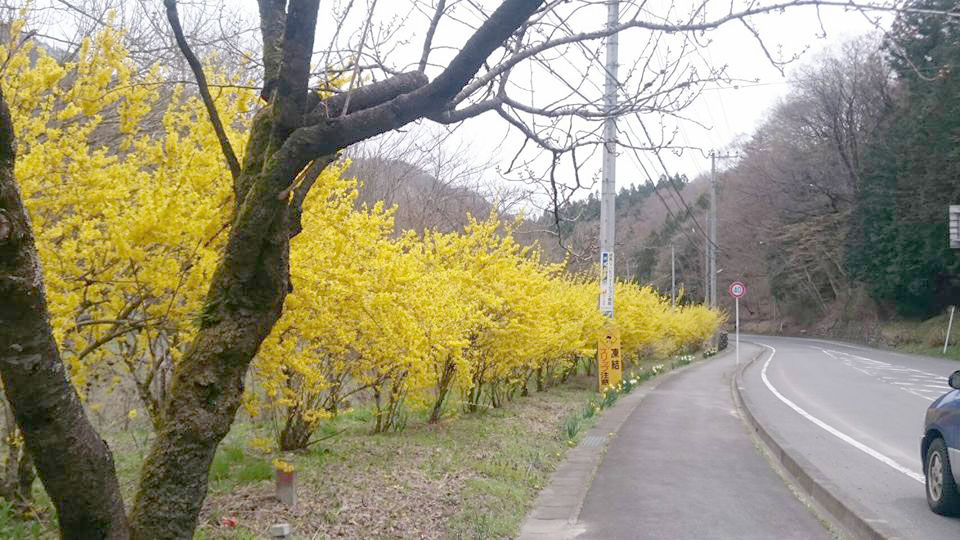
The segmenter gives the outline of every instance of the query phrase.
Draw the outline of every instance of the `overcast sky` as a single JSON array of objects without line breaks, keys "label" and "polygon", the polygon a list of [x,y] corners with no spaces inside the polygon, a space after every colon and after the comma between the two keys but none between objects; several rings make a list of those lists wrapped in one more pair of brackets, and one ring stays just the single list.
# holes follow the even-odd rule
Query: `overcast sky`
[{"label": "overcast sky", "polygon": [[[838,8],[823,8],[801,7],[789,9],[782,13],[758,16],[753,21],[768,51],[777,58],[801,57],[786,68],[786,76],[773,66],[753,35],[739,23],[733,22],[707,34],[708,44],[698,53],[702,61],[714,66],[727,65],[727,76],[745,81],[734,85],[715,85],[705,89],[696,102],[684,112],[690,122],[647,114],[641,119],[648,128],[656,128],[663,122],[663,133],[676,133],[673,143],[698,149],[662,151],[659,158],[652,153],[622,149],[618,158],[617,187],[643,183],[648,176],[655,179],[665,172],[693,177],[710,172],[708,153],[712,149],[723,151],[738,139],[749,136],[779,99],[788,92],[791,71],[801,64],[813,62],[823,51],[855,37],[879,31],[862,13]],[[524,139],[492,112],[468,121],[457,132],[478,162],[489,159],[505,168]],[[415,62],[419,57],[425,16],[416,14],[409,19],[408,44],[399,46],[393,54],[394,63]],[[465,28],[449,21],[441,24],[435,42],[450,47],[431,58],[451,57],[469,36]],[[640,56],[645,32],[627,31],[620,36],[621,75]],[[601,27],[605,18],[605,8],[599,1],[593,11],[581,11],[573,22],[577,31]],[[638,142],[642,137],[636,116],[620,120],[620,139]],[[404,13],[405,2],[386,3],[382,0],[377,6],[376,19],[381,22]],[[596,152],[583,167],[582,176],[599,178],[601,157]],[[528,83],[537,90],[527,97],[552,95],[551,83],[538,85],[534,74]],[[603,72],[595,68],[590,74],[592,87],[599,93],[603,86]],[[728,0],[710,3],[710,8],[725,11],[732,5]],[[667,0],[649,0],[650,10],[669,4]],[[881,26],[888,26],[891,17],[886,15]],[[481,4],[491,7],[498,3],[492,0]],[[573,70],[569,75],[575,79],[581,74]],[[562,169],[560,175],[572,176],[571,172]],[[674,5],[682,6],[683,2],[697,0],[678,0]],[[593,44],[602,51],[602,42]],[[726,162],[718,164],[721,168],[730,165]],[[406,33],[402,29],[397,40]]]},{"label": "overcast sky", "polygon": [[[695,53],[701,65],[727,66],[727,76],[746,82],[734,84],[708,86],[684,114],[690,121],[653,114],[620,119],[620,140],[641,143],[640,120],[649,129],[674,136],[673,143],[695,149],[661,152],[659,158],[654,153],[620,149],[617,182],[620,187],[644,182],[648,176],[655,179],[665,172],[693,177],[710,172],[706,151],[728,149],[735,140],[749,136],[774,104],[789,91],[789,73],[798,65],[811,62],[825,49],[865,33],[878,31],[861,13],[837,8],[821,8],[819,17],[813,7],[799,7],[776,14],[758,16],[751,19],[770,53],[785,58],[804,53],[783,75],[769,61],[754,36],[738,22],[731,22],[701,37],[701,43],[708,43]],[[332,41],[337,41],[334,51],[357,43],[364,28],[366,8],[376,3],[372,32],[379,32],[399,20],[407,21],[390,38],[394,46],[388,59],[396,69],[415,69],[430,15],[429,6],[417,11],[412,0],[353,0],[354,13],[338,32],[329,11],[347,5],[352,0],[323,0],[317,36],[315,65],[334,64],[341,59],[323,56]],[[490,161],[505,168],[524,139],[494,113],[488,113],[457,128],[455,146],[469,147],[471,159],[478,163]],[[469,4],[441,22],[434,42],[441,47],[430,57],[441,66],[462,47],[480,18]],[[598,97],[603,86],[603,43],[596,40],[589,47],[601,54],[592,67],[563,63],[563,58],[554,59],[559,71],[572,79],[584,79],[583,89]],[[643,49],[646,31],[629,30],[620,35],[621,76],[642,55],[666,59],[679,42],[658,49],[652,54]],[[533,71],[522,76],[511,76],[514,91],[529,102],[550,100],[558,90],[556,82]],[[580,1],[565,5],[588,5],[569,20],[575,32],[602,28],[607,10],[602,2]],[[255,0],[208,0],[207,5],[216,7],[203,15],[208,23],[211,13],[237,13],[249,20],[253,29],[258,19]],[[644,4],[646,12],[665,13],[668,5],[677,18],[700,0],[649,0]],[[710,0],[711,18],[731,8],[771,2],[775,0]],[[580,176],[599,178],[600,158],[598,151],[585,162]],[[472,0],[488,12],[497,6],[500,0]],[[185,17],[198,5],[181,1]],[[159,2],[144,0],[146,8],[159,11]],[[441,67],[428,68],[428,76],[435,77]],[[561,169],[559,175],[573,176],[571,170]],[[623,10],[636,4],[621,2]],[[884,25],[889,25],[890,15],[884,17]],[[425,5],[433,0],[416,0]]]},{"label": "overcast sky", "polygon": [[[704,36],[710,42],[700,51],[701,61],[715,66],[726,65],[728,77],[747,81],[736,85],[716,85],[704,90],[696,102],[685,111],[688,121],[646,115],[641,119],[648,128],[656,129],[663,123],[663,134],[676,133],[673,143],[699,149],[661,152],[659,158],[651,153],[622,149],[618,159],[617,183],[620,187],[644,182],[648,176],[655,179],[665,172],[693,177],[710,172],[709,158],[705,154],[712,149],[723,151],[739,138],[748,137],[763,120],[772,106],[789,91],[790,72],[798,65],[815,61],[818,54],[846,40],[878,30],[862,13],[838,8],[821,8],[801,7],[752,19],[767,49],[776,57],[789,58],[801,53],[800,59],[786,68],[786,76],[773,66],[753,35],[736,21]],[[394,35],[395,47],[388,58],[399,69],[412,69],[419,58],[429,14],[426,10],[416,11],[407,0],[354,0],[357,7],[375,4],[373,32],[405,17],[407,21]],[[455,132],[476,162],[491,161],[504,169],[524,139],[492,112],[470,120]],[[434,41],[442,47],[431,58],[441,65],[456,53],[469,36],[470,29],[456,18],[469,18],[469,12],[458,11],[456,16],[441,23]],[[343,44],[357,42],[363,28],[365,10],[357,9],[338,34],[329,17],[321,17],[315,50],[324,51],[335,34]],[[629,31],[620,36],[621,73],[640,56],[645,32]],[[579,12],[572,23],[577,31],[601,27],[607,10],[601,1],[594,6]],[[671,4],[676,14],[687,12],[698,0],[648,0],[647,11],[656,12]],[[636,141],[641,138],[638,119],[634,117],[620,120],[620,139]],[[598,152],[583,165],[583,176],[599,178],[600,156]],[[721,15],[733,5],[741,8],[748,3],[740,0],[718,0],[707,5]],[[248,13],[252,20],[256,19],[255,0],[222,0]],[[536,90],[527,97],[551,95],[551,84],[537,85],[533,76],[529,82]],[[589,73],[591,86],[599,93],[603,86],[603,72],[595,69]],[[321,3],[321,10],[345,6],[350,0],[329,0]],[[478,4],[490,10],[499,4],[499,0],[478,0]],[[891,17],[886,15],[883,26],[888,26]],[[439,67],[427,73],[435,77]],[[572,78],[580,76],[579,72],[569,72]],[[602,42],[593,45],[602,51]],[[629,3],[621,2],[624,11]]]}]

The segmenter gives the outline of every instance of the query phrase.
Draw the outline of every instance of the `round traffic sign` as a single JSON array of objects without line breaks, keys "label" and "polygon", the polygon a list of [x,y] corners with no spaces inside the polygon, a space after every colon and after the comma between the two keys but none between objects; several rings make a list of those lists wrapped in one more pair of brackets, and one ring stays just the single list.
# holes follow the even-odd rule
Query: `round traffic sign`
[{"label": "round traffic sign", "polygon": [[744,296],[746,292],[746,288],[745,284],[739,281],[734,281],[736,282],[731,283],[728,289],[729,294],[733,297],[738,299]]}]

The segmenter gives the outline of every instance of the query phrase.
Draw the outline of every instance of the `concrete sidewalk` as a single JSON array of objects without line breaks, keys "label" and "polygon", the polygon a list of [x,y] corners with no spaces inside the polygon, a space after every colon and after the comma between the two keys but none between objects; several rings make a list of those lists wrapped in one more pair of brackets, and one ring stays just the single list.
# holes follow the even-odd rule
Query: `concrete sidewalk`
[{"label": "concrete sidewalk", "polygon": [[[730,390],[730,377],[735,368],[733,355],[727,354],[653,380],[629,395],[602,417],[556,472],[520,532],[519,538],[526,540],[573,538],[582,539],[690,538],[825,539],[833,537],[789,489],[761,455],[736,412]],[[743,357],[756,352],[744,346]],[[602,450],[609,437],[609,446],[605,455]]]}]

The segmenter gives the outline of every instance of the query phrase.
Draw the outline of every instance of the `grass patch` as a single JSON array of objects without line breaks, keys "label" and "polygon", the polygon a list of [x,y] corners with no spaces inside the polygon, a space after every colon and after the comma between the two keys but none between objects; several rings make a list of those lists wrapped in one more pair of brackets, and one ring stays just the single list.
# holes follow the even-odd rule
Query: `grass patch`
[{"label": "grass patch", "polygon": [[943,350],[948,322],[948,315],[944,314],[924,321],[892,321],[883,324],[880,335],[882,342],[903,352],[960,360],[960,312],[954,318],[950,339],[950,344],[945,355]]},{"label": "grass patch", "polygon": [[585,416],[583,412],[578,412],[568,415],[564,420],[564,428],[567,438],[571,440],[575,439],[581,428],[585,419],[590,419],[593,415]]},{"label": "grass patch", "polygon": [[[209,490],[195,538],[202,540],[267,538],[271,523],[290,522],[297,538],[437,538],[478,539],[514,537],[538,494],[568,450],[592,426],[603,409],[653,376],[693,360],[680,358],[669,363],[652,359],[636,364],[617,392],[595,393],[596,375],[570,377],[566,383],[538,393],[531,383],[530,396],[516,397],[498,409],[483,408],[476,414],[462,414],[460,396],[452,396],[447,415],[437,424],[426,423],[426,413],[411,413],[405,432],[371,435],[371,411],[360,406],[322,424],[316,438],[330,437],[297,454],[282,456],[297,468],[299,502],[295,509],[284,508],[273,496],[273,455],[264,455],[250,445],[254,438],[272,438],[276,424],[263,419],[259,422],[238,421],[218,450],[211,465]],[[145,451],[146,433],[117,433],[111,440],[123,489],[129,504]],[[37,523],[13,522],[21,528],[9,533],[0,507],[0,538],[54,538],[55,527],[48,522],[44,532]],[[236,519],[236,527],[221,524]],[[44,518],[53,520],[51,511]]]},{"label": "grass patch", "polygon": [[947,348],[946,354],[944,354],[942,345],[938,347],[928,347],[917,344],[906,344],[897,347],[897,350],[908,353],[917,354],[929,356],[946,358],[960,361],[960,345],[953,345]]},{"label": "grass patch", "polygon": [[[214,461],[211,493],[206,502],[197,538],[244,538],[238,529],[228,530],[218,525],[222,517],[236,517],[240,525],[265,536],[270,523],[290,522],[299,537],[377,538],[390,537],[441,538],[513,538],[537,494],[570,447],[565,419],[579,414],[594,393],[595,377],[572,377],[563,385],[515,399],[499,409],[485,409],[479,413],[445,418],[437,424],[427,424],[423,415],[412,415],[404,432],[370,435],[369,412],[357,410],[342,414],[324,426],[325,432],[340,434],[288,459],[298,467],[299,501],[297,509],[286,509],[270,497],[272,483],[239,484],[236,480],[251,452],[241,445],[243,439],[269,435],[265,425],[238,425],[242,438],[231,432]],[[579,419],[570,428],[581,432],[593,422]]]},{"label": "grass patch", "polygon": [[234,436],[229,438],[219,447],[211,465],[209,490],[214,493],[221,492],[229,492],[240,486],[271,480],[274,474],[273,466],[270,460],[262,455],[258,455],[248,448],[243,437]]},{"label": "grass patch", "polygon": [[19,539],[38,539],[42,538],[45,532],[43,525],[38,521],[25,521],[18,516],[11,502],[0,499],[0,538]]}]

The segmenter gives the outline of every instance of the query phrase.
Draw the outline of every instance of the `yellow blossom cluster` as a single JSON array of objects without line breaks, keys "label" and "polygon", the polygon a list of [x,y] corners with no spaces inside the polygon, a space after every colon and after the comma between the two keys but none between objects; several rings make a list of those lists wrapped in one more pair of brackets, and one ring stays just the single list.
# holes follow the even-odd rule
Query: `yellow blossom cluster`
[{"label": "yellow blossom cluster", "polygon": [[[375,430],[401,429],[410,411],[423,411],[435,420],[452,411],[494,407],[526,391],[532,380],[539,386],[564,379],[580,359],[593,357],[603,320],[597,311],[597,279],[569,274],[562,265],[546,263],[536,249],[519,244],[512,233],[517,222],[493,214],[456,232],[397,233],[390,208],[357,205],[357,180],[342,177],[346,163],[336,163],[321,172],[304,206],[303,232],[291,242],[291,291],[282,317],[259,352],[245,402],[252,415],[268,407],[284,419],[279,446],[285,450],[305,447],[318,424],[357,403],[373,404]],[[222,249],[233,206],[230,175],[200,101],[186,88],[164,83],[164,72],[137,73],[115,32],[105,31],[85,41],[74,58],[62,61],[19,35],[22,25],[15,22],[10,42],[0,45],[4,89],[18,134],[17,174],[34,226],[45,275],[53,327],[76,386],[85,397],[118,386],[132,387],[155,426],[159,426],[169,373],[192,338],[205,291]],[[617,289],[617,317],[626,359],[653,352],[667,354],[699,344],[720,325],[719,313],[702,307],[673,307],[651,288],[622,282]],[[254,92],[226,86],[214,96],[234,148],[241,148],[257,98]],[[210,72],[212,82],[231,82]]]},{"label": "yellow blossom cluster", "polygon": [[[375,431],[402,429],[409,411],[425,411],[434,421],[452,410],[496,406],[525,391],[531,380],[560,380],[573,369],[578,359],[593,357],[604,320],[597,310],[597,280],[568,274],[561,265],[545,263],[534,248],[517,243],[512,232],[516,222],[503,220],[495,213],[454,233],[396,234],[391,212],[380,205],[356,209],[356,181],[343,178],[339,167],[330,167],[316,185],[305,207],[304,232],[294,240],[291,253],[293,287],[284,314],[257,357],[257,385],[247,394],[247,409],[256,416],[264,405],[281,410],[285,421],[278,444],[283,451],[304,447],[318,422],[336,415],[358,401],[373,405]],[[617,287],[617,319],[627,360],[643,354],[669,354],[701,344],[721,323],[718,312],[699,306],[675,307],[649,287],[620,282]]]},{"label": "yellow blossom cluster", "polygon": [[[0,46],[3,88],[18,138],[16,172],[32,221],[44,270],[53,328],[74,382],[83,397],[98,400],[124,380],[129,381],[156,425],[171,368],[196,330],[193,322],[222,248],[233,202],[230,175],[219,152],[217,140],[198,98],[180,85],[165,84],[163,72],[138,73],[122,44],[120,33],[108,30],[86,39],[74,57],[63,61],[30,39],[22,39],[22,22],[14,22],[10,39]],[[248,111],[255,105],[255,92],[226,88],[216,96],[222,116],[235,119],[226,130],[236,146],[242,145]],[[213,81],[227,82],[213,73]]]}]

